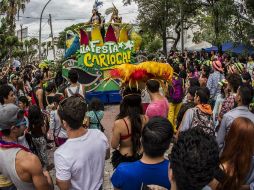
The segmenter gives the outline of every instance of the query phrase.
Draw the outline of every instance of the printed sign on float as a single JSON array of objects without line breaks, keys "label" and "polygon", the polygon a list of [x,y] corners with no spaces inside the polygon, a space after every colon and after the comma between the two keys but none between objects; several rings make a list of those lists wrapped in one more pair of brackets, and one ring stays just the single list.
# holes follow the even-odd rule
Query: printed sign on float
[{"label": "printed sign on float", "polygon": [[110,42],[105,42],[103,46],[99,46],[100,41],[90,41],[89,45],[86,46],[84,45],[80,47],[80,52],[81,56],[78,61],[79,63],[83,63],[85,67],[92,68],[96,68],[100,70],[106,70],[111,69],[115,66],[127,63],[131,63],[131,59],[132,51],[134,51],[134,43],[133,41],[121,42],[117,44],[118,43]]}]

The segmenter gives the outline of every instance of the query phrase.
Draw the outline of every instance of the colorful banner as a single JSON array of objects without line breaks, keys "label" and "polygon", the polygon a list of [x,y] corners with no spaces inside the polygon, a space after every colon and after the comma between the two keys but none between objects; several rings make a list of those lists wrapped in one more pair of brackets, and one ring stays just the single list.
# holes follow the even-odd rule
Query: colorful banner
[{"label": "colorful banner", "polygon": [[85,67],[92,68],[96,68],[100,70],[106,70],[111,69],[115,66],[127,63],[131,63],[131,56],[134,49],[134,43],[133,41],[121,42],[120,43],[108,42],[104,43],[102,47],[97,45],[101,42],[99,41],[90,41],[89,45],[84,45],[80,47],[80,53],[81,55],[78,60],[79,63],[83,63]]}]

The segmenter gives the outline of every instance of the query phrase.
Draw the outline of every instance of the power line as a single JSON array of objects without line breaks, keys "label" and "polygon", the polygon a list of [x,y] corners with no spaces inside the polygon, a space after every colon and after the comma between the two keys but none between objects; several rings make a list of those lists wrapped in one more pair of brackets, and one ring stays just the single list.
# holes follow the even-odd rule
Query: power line
[{"label": "power line", "polygon": [[[84,18],[77,17],[75,18],[54,18],[51,20],[57,20],[62,21],[60,20],[64,21],[69,20],[71,21],[76,20],[82,20],[87,18],[82,17]],[[40,18],[38,17],[24,16],[18,16],[21,18],[32,19],[36,20],[40,20]],[[137,11],[130,11],[128,12],[118,14],[121,15],[125,15],[129,14],[138,13]],[[44,20],[48,20],[48,18],[43,17],[42,19]]]},{"label": "power line", "polygon": [[[61,18],[56,18],[51,20],[73,20],[86,19],[84,18],[65,18],[59,19]],[[32,19],[36,20],[40,20],[40,18],[36,17],[21,16],[20,16],[21,18]],[[48,18],[41,18],[44,20],[48,20]]]}]

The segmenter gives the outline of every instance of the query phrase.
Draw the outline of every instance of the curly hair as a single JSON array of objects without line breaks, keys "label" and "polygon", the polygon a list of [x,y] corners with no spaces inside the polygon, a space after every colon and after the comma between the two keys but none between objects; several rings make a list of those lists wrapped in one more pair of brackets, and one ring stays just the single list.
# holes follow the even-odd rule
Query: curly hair
[{"label": "curly hair", "polygon": [[178,140],[174,145],[172,150],[171,159],[171,163],[170,167],[172,168],[173,174],[176,184],[178,190],[200,190],[211,181],[214,177],[215,172],[219,165],[219,151],[218,146],[214,137],[206,133],[202,130],[198,128],[191,128],[190,130],[180,133]]}]

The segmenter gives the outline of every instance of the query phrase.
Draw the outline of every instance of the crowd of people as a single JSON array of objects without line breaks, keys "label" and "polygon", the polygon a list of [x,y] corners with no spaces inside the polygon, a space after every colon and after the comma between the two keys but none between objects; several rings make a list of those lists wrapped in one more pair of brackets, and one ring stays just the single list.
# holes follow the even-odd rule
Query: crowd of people
[{"label": "crowd of people", "polygon": [[[126,86],[121,89],[122,100],[120,104],[119,111],[112,126],[112,138],[108,139],[104,133],[105,129],[101,122],[104,115],[104,106],[99,99],[93,98],[89,103],[86,98],[85,86],[78,82],[79,78],[77,71],[73,68],[68,72],[68,81],[62,77],[61,72],[53,73],[48,66],[41,67],[33,65],[4,66],[0,72],[0,190],[45,190],[54,189],[54,184],[49,172],[55,167],[56,184],[60,190],[103,190],[105,160],[110,159],[114,171],[111,177],[111,183],[115,190],[137,190],[142,189],[161,190],[165,189],[182,190],[254,190],[254,117],[252,104],[254,97],[253,89],[254,73],[254,56],[242,57],[231,57],[227,54],[196,52],[187,52],[181,53],[171,51],[165,64],[170,64],[174,69],[174,74],[170,82],[166,83],[154,78],[147,80],[144,90],[136,87]],[[54,163],[49,163],[49,150],[54,151]]]}]

